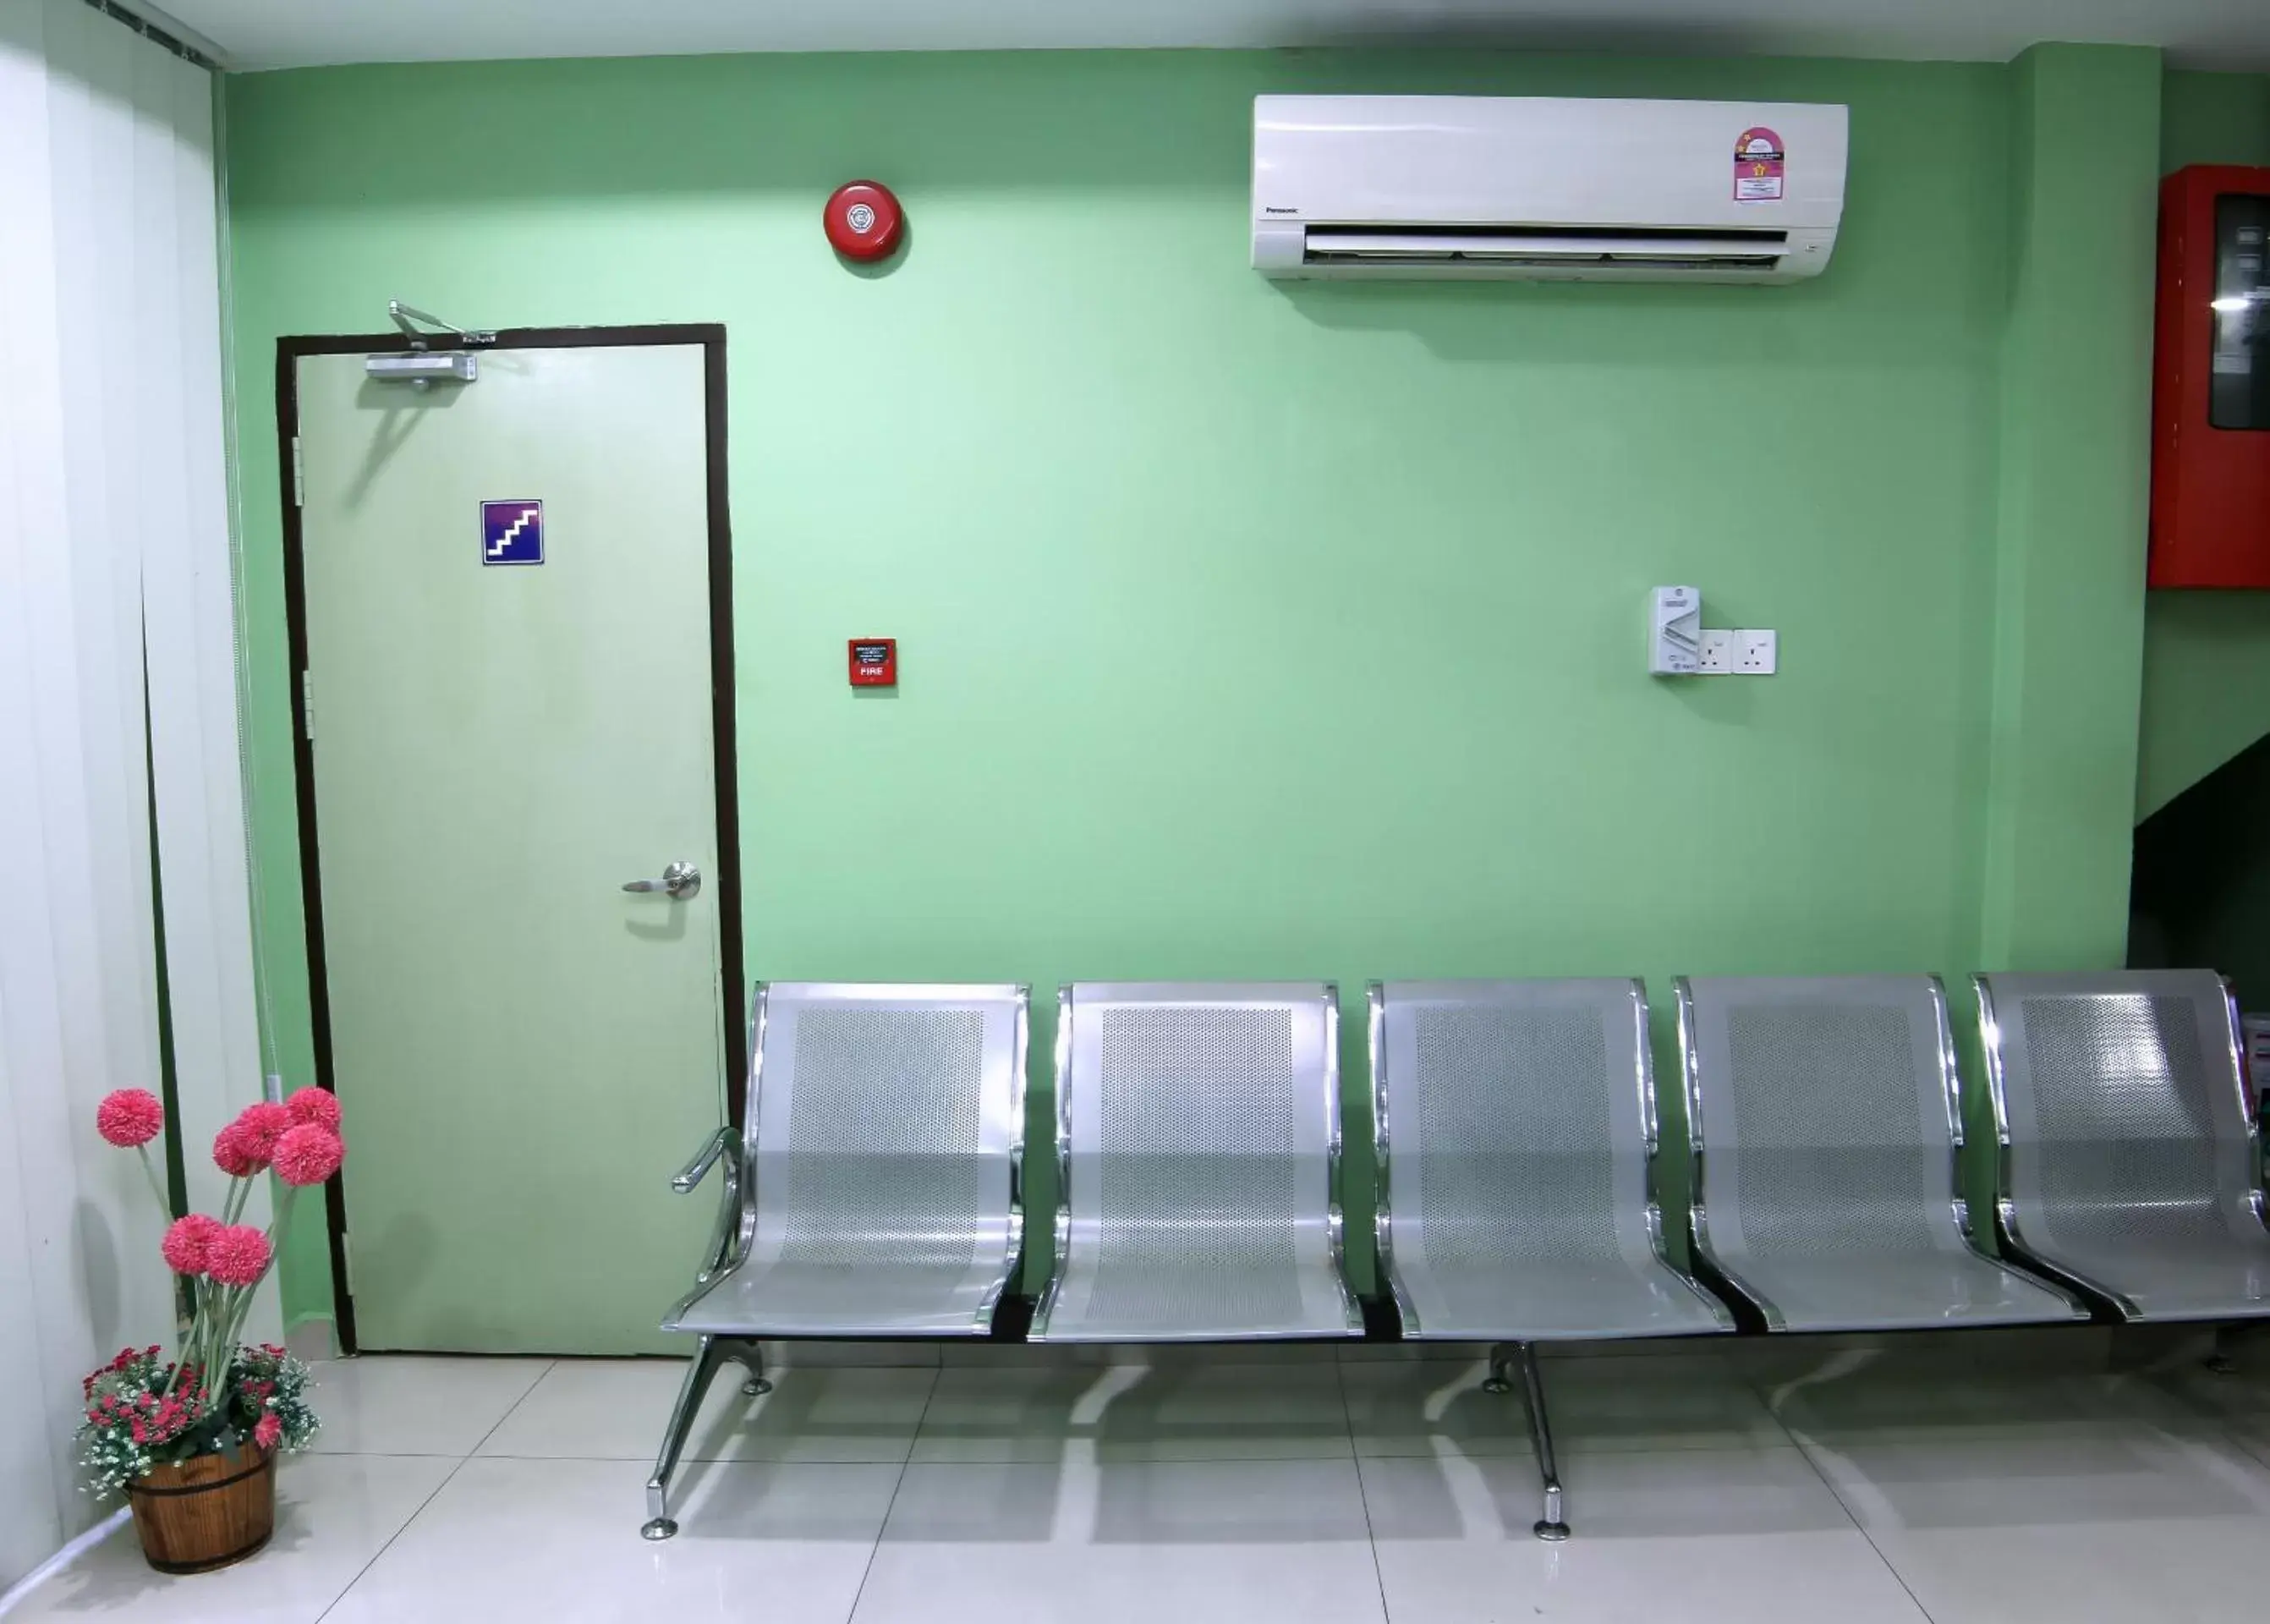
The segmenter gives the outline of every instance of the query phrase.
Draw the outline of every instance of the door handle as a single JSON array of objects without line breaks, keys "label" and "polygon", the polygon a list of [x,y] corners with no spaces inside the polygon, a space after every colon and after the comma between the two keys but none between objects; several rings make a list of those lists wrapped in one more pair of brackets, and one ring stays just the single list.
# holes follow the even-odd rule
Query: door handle
[{"label": "door handle", "polygon": [[691,862],[675,861],[667,866],[660,879],[643,879],[624,883],[621,890],[631,893],[645,893],[665,892],[672,900],[684,900],[696,894],[700,887],[701,877],[698,868]]}]

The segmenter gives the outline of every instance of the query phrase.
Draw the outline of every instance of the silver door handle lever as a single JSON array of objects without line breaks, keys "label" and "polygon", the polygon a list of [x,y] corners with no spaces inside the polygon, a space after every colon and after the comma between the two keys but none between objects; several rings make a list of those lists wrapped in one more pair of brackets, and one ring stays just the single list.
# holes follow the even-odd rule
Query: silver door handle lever
[{"label": "silver door handle lever", "polygon": [[699,889],[701,879],[698,868],[690,862],[678,861],[668,864],[660,879],[643,879],[624,883],[621,888],[624,892],[642,894],[664,892],[675,900],[682,900],[695,894]]}]

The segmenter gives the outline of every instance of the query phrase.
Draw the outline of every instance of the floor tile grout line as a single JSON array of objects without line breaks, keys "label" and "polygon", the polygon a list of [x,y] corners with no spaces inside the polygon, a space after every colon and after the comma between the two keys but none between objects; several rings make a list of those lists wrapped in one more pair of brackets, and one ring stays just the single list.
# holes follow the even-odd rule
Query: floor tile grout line
[{"label": "floor tile grout line", "polygon": [[[897,1462],[880,1453],[862,1456],[741,1454],[738,1455],[714,1455],[684,1452],[679,1457],[680,1467],[750,1466],[783,1467],[820,1466],[835,1467],[905,1465],[904,1457]],[[466,1457],[489,1461],[624,1465],[652,1463],[653,1452],[643,1450],[637,1454],[609,1453],[494,1453]],[[943,1463],[960,1465],[1017,1464],[989,1461]]]},{"label": "floor tile grout line", "polygon": [[321,1624],[348,1596],[375,1566],[425,1512],[472,1457],[468,1456],[457,1458],[444,1477],[348,1581],[315,1616],[313,1624]]},{"label": "floor tile grout line", "polygon": [[1803,1442],[1799,1442],[1792,1434],[1792,1442],[1799,1456],[1844,1511],[1855,1528],[1909,1598],[1925,1624],[1935,1624],[1932,1614],[1918,1596],[1898,1567],[1885,1553]]},{"label": "floor tile grout line", "polygon": [[901,1490],[923,1425],[944,1369],[943,1363],[931,1368],[932,1378],[912,1432],[909,1435],[907,1452],[899,1464],[900,1471],[879,1521],[861,1578],[845,1615],[845,1624],[854,1623],[879,1550],[898,1494]]},{"label": "floor tile grout line", "polygon": [[349,1449],[318,1446],[300,1451],[308,1458],[443,1459],[455,1461],[470,1458],[464,1452],[453,1450],[405,1450]]},{"label": "floor tile grout line", "polygon": [[1935,1624],[1933,1617],[1898,1568],[1877,1543],[1873,1535],[1805,1444],[1791,1428],[1757,1383],[1745,1378],[1744,1383],[1814,1476],[1818,1479],[1906,1595],[1926,1624]]},{"label": "floor tile grout line", "polygon": [[530,1383],[466,1454],[464,1459],[471,1459],[479,1455],[480,1450],[528,1399],[540,1384],[557,1368],[560,1361],[554,1359],[546,1362],[544,1368],[538,1372]]},{"label": "floor tile grout line", "polygon": [[[1028,1454],[954,1455],[913,1461],[909,1455],[894,1461],[885,1456],[729,1455],[682,1455],[682,1466],[849,1467],[899,1465],[964,1468],[1061,1465],[1062,1454],[1035,1451]],[[1100,1457],[1097,1464],[1105,1466],[1169,1466],[1300,1465],[1346,1461],[1348,1454],[1309,1453],[1213,1453],[1183,1455],[1115,1454]],[[463,1458],[528,1463],[647,1464],[651,1456],[643,1451],[639,1454],[490,1454]],[[1433,1456],[1416,1453],[1373,1456],[1376,1460],[1433,1459]],[[397,1457],[382,1458],[458,1459],[455,1456]],[[334,1451],[323,1458],[346,1458],[346,1452]],[[1066,1440],[1052,1440],[1059,1448]]]},{"label": "floor tile grout line", "polygon": [[[434,1489],[404,1521],[316,1615],[313,1624],[322,1624],[395,1544],[423,1514],[494,1432],[556,1367],[558,1360],[548,1361],[523,1390],[469,1452],[456,1457],[449,1470]],[[446,1458],[446,1457],[393,1457],[389,1458]]]},{"label": "floor tile grout line", "polygon": [[1356,1476],[1360,1506],[1365,1520],[1367,1544],[1374,1567],[1375,1579],[1381,1605],[1383,1624],[1392,1624],[1376,1531],[1372,1521],[1363,1473],[1361,1454],[1356,1450],[1353,1412],[1347,1394],[1344,1365],[1336,1356],[1333,1367],[1350,1448],[1350,1457]]},{"label": "floor tile grout line", "polygon": [[2207,1429],[2222,1438],[2258,1465],[2270,1468],[2270,1453],[2232,1425],[2229,1417],[2210,1420]]}]

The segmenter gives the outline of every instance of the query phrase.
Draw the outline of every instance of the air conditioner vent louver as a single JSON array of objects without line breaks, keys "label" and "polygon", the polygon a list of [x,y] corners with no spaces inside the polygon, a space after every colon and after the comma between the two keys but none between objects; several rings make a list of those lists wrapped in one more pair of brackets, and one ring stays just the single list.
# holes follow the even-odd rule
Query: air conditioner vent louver
[{"label": "air conditioner vent louver", "polygon": [[1745,266],[1771,268],[1787,251],[1788,233],[1777,230],[1696,232],[1666,228],[1533,227],[1514,232],[1484,227],[1445,227],[1419,234],[1402,227],[1368,226],[1308,226],[1302,252],[1308,264],[1384,263],[1456,264],[1461,262],[1558,269],[1613,263],[1663,267]]}]

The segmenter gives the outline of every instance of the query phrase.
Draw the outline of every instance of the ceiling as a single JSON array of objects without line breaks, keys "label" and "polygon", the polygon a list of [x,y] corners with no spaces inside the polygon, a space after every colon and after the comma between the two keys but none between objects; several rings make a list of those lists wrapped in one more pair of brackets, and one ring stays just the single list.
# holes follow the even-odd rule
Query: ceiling
[{"label": "ceiling", "polygon": [[2001,61],[2044,39],[2162,46],[2177,66],[2270,70],[2270,0],[162,0],[163,11],[213,43],[229,67],[256,69],[345,63],[773,51],[1489,43],[1520,48],[1697,55],[1798,55]]}]

